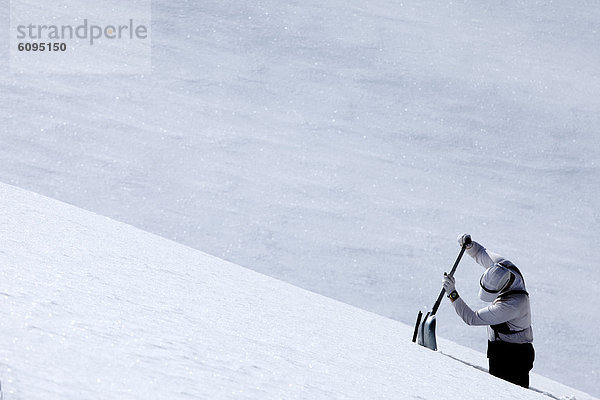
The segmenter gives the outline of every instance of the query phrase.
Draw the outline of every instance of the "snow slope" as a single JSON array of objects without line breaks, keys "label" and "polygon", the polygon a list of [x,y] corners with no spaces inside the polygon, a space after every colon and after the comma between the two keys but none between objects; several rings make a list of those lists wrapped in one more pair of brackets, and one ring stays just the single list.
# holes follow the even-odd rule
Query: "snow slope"
[{"label": "snow slope", "polygon": [[[0,265],[0,321],[0,373],[5,399],[269,399],[273,398],[334,399],[436,399],[443,398],[548,399],[545,395],[500,381],[471,366],[410,343],[411,327],[296,287],[101,216],[2,183],[0,187]],[[582,400],[593,397],[534,375],[533,382],[539,390]],[[442,339],[439,348],[467,362],[479,362],[484,356]]]},{"label": "snow slope", "polygon": [[[596,247],[600,241],[599,167],[600,85],[600,7],[597,2],[549,1],[457,1],[321,0],[290,1],[262,0],[154,1],[152,8],[153,74],[144,76],[8,74],[8,23],[0,25],[0,180],[76,205],[308,289],[411,325],[418,309],[429,308],[439,290],[442,271],[449,268],[458,250],[454,237],[465,232],[515,262],[524,271],[531,294],[537,362],[536,371],[599,396],[600,322]],[[464,326],[445,302],[439,314],[439,334],[482,352],[485,348],[485,332]],[[457,286],[464,298],[475,307],[479,268],[466,259],[457,272]],[[52,14],[54,2],[39,2],[39,12]],[[0,20],[9,22],[8,0],[0,8]],[[124,2],[105,0],[107,11]]]}]

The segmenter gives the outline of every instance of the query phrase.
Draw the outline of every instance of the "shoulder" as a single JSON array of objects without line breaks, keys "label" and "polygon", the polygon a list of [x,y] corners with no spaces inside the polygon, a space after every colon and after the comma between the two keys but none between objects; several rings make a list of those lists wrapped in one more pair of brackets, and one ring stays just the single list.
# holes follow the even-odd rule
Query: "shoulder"
[{"label": "shoulder", "polygon": [[523,304],[529,302],[529,297],[528,293],[524,290],[512,290],[502,294],[491,304],[496,306],[499,308],[505,308],[519,307]]},{"label": "shoulder", "polygon": [[506,265],[514,265],[511,261],[497,253],[489,251],[488,250],[488,254],[489,254],[491,259],[495,262],[493,263],[498,263]]}]

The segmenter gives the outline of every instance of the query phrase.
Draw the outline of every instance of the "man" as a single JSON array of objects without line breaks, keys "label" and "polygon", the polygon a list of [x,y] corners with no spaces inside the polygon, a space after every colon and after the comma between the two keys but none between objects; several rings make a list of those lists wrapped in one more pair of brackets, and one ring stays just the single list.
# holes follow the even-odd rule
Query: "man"
[{"label": "man", "polygon": [[529,371],[533,368],[534,354],[529,296],[526,290],[523,276],[517,267],[510,261],[494,253],[488,251],[478,243],[470,240],[470,236],[466,234],[457,238],[461,246],[466,245],[466,251],[475,261],[486,269],[480,280],[479,297],[483,300],[492,304],[477,311],[473,311],[460,297],[455,287],[455,278],[444,275],[443,285],[458,315],[469,325],[488,325],[488,345],[487,356],[489,360],[489,370],[490,374],[518,385],[529,388]]}]

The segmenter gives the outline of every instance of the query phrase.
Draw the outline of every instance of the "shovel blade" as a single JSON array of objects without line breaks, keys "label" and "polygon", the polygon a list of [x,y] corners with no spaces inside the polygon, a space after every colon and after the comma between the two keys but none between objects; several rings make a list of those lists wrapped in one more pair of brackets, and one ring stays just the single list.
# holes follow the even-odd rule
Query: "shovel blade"
[{"label": "shovel blade", "polygon": [[419,329],[421,324],[422,317],[423,315],[421,311],[419,311],[416,322],[412,339],[413,344],[415,342],[416,342],[418,334]]},{"label": "shovel blade", "polygon": [[420,325],[418,331],[418,344],[422,346],[426,347],[434,351],[438,350],[437,349],[437,345],[435,332],[436,324],[436,320],[435,315],[430,315],[430,313],[427,313],[423,321]]}]

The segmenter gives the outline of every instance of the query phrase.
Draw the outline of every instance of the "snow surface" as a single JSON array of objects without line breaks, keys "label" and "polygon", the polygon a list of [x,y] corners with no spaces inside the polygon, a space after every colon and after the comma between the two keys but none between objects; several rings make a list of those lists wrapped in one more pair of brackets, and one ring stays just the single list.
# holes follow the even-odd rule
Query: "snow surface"
[{"label": "snow surface", "polygon": [[[458,250],[454,238],[463,232],[514,261],[524,272],[531,294],[537,359],[534,371],[599,396],[600,322],[596,249],[600,240],[599,166],[600,86],[600,7],[597,2],[548,1],[478,2],[361,0],[349,3],[341,0],[289,2],[270,0],[158,1],[152,5],[153,74],[144,76],[9,74],[7,61],[0,68],[0,180],[77,205],[313,291],[412,325],[417,311],[431,307],[440,287],[441,272],[449,268]],[[464,326],[445,301],[438,314],[438,334],[480,351],[485,349],[485,331]],[[457,271],[457,286],[463,297],[475,307],[479,268],[467,259]],[[0,35],[0,59],[8,61],[8,33]],[[0,20],[9,21],[8,0],[0,6]],[[119,1],[106,0],[106,9],[118,7]],[[38,2],[51,13],[54,2]]]},{"label": "snow surface", "polygon": [[[0,320],[0,373],[5,399],[276,399],[443,399],[549,399],[546,395],[501,381],[471,366],[485,360],[484,355],[442,339],[439,348],[463,362],[411,343],[412,327],[348,305],[274,279],[135,228],[30,192],[0,183],[0,265]],[[593,399],[588,395],[535,375],[531,378],[536,390],[548,393],[554,398]]]}]

